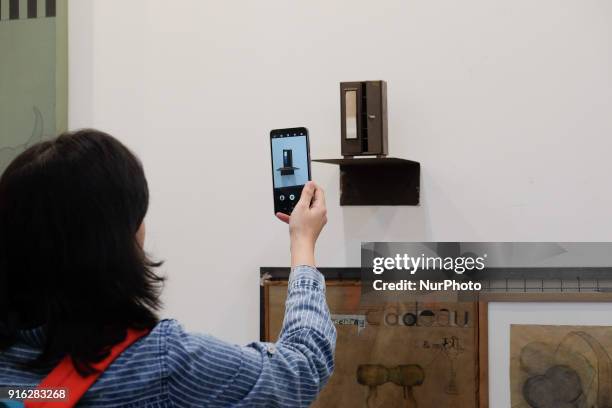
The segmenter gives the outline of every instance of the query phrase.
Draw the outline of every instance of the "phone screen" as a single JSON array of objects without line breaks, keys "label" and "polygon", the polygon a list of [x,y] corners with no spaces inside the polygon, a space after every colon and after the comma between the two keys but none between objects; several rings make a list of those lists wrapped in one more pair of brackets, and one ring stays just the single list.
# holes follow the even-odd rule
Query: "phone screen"
[{"label": "phone screen", "polygon": [[273,183],[274,211],[290,214],[300,197],[303,186],[311,179],[310,168],[310,162],[308,132],[306,128],[291,128],[287,129],[276,129],[271,131],[271,148]]}]

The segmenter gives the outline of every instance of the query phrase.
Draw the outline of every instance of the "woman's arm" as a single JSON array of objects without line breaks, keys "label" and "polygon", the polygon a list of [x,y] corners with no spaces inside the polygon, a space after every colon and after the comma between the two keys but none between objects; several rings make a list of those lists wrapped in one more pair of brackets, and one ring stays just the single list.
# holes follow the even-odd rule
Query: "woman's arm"
[{"label": "woman's arm", "polygon": [[300,266],[293,269],[290,280],[284,322],[278,341],[274,344],[256,344],[250,345],[261,354],[253,357],[255,363],[261,362],[261,370],[252,389],[241,402],[241,406],[305,407],[310,405],[326,383],[333,371],[336,330],[330,318],[325,298],[325,284],[322,276],[315,268]]},{"label": "woman's arm", "polygon": [[323,276],[314,267],[314,244],[326,221],[326,213],[323,192],[313,183],[309,183],[304,189],[302,196],[290,218],[278,217],[290,223],[292,270],[289,281],[284,322],[277,343],[256,342],[244,347],[231,345],[209,336],[191,335],[183,332],[177,324],[172,325],[166,335],[167,366],[165,370],[170,398],[179,406],[198,406],[223,407],[227,406],[262,407],[304,407],[310,405],[330,376],[334,368],[333,356],[336,338],[336,329],[331,321],[325,297],[325,284]]},{"label": "woman's arm", "polygon": [[314,255],[316,242],[320,233],[327,222],[327,212],[324,193],[322,189],[312,182],[308,182],[303,189],[300,199],[296,205],[291,216],[281,213],[276,214],[279,219],[289,224],[291,247],[291,266],[306,265],[315,266],[315,262]]}]

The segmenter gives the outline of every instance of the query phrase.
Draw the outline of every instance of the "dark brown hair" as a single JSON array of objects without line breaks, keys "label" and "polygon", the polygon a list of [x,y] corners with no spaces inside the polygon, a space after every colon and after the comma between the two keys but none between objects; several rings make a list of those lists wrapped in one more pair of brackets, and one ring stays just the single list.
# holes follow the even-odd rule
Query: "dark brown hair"
[{"label": "dark brown hair", "polygon": [[44,365],[61,356],[70,355],[82,375],[93,372],[92,365],[106,356],[110,347],[124,339],[128,328],[151,329],[158,321],[156,311],[160,306],[159,294],[163,280],[152,271],[159,264],[151,261],[136,241],[135,235],[147,212],[149,197],[148,187],[141,163],[126,147],[113,137],[97,130],[88,129],[63,134],[56,138],[30,147],[13,161],[0,178],[0,351],[14,345],[20,330],[41,326],[45,333],[45,343],[41,355],[32,365]]}]

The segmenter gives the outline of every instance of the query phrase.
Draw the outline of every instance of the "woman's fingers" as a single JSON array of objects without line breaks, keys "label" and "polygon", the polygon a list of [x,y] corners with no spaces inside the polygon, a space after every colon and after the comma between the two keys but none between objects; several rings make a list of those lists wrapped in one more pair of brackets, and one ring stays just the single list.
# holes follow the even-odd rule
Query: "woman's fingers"
[{"label": "woman's fingers", "polygon": [[306,183],[306,184],[303,188],[300,199],[297,204],[296,206],[301,206],[309,209],[314,194],[316,189],[316,185],[314,182],[310,181]]},{"label": "woman's fingers", "polygon": [[314,193],[314,197],[312,203],[312,208],[325,208],[325,196],[324,192],[322,188],[316,185],[316,189]]},{"label": "woman's fingers", "polygon": [[[300,199],[296,205],[294,211],[299,210],[300,213],[307,211],[311,208],[326,211],[324,191],[319,186],[310,180],[303,188]],[[281,212],[277,212],[276,217],[280,220],[286,223],[290,223],[290,216]]]},{"label": "woman's fingers", "polygon": [[277,212],[276,215],[277,218],[282,221],[288,224],[290,220],[290,216],[286,214],[279,212]]}]

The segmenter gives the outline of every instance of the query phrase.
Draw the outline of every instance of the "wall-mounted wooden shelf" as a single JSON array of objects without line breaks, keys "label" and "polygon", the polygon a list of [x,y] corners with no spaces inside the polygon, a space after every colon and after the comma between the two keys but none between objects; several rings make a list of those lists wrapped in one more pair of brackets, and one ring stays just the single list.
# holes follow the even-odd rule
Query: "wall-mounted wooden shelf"
[{"label": "wall-mounted wooden shelf", "polygon": [[312,160],[316,162],[339,165],[340,169],[340,206],[371,205],[385,206],[412,205],[419,205],[420,189],[420,162],[397,158],[344,158],[342,159],[326,159]]}]

